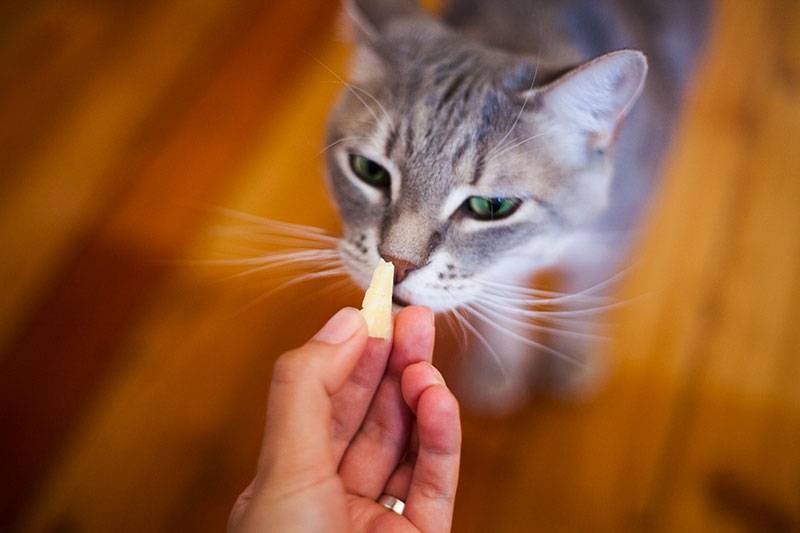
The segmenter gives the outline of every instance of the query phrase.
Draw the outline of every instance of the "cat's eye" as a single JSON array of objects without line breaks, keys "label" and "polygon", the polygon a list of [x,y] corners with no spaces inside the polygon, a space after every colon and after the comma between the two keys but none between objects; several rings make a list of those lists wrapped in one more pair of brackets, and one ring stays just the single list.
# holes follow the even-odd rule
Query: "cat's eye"
[{"label": "cat's eye", "polygon": [[349,158],[350,167],[357,177],[368,184],[377,187],[388,187],[391,180],[390,173],[382,166],[371,160],[359,155],[351,154]]},{"label": "cat's eye", "polygon": [[480,220],[496,220],[508,217],[516,211],[522,203],[522,199],[512,198],[504,198],[470,197],[466,202],[466,207],[471,216]]}]

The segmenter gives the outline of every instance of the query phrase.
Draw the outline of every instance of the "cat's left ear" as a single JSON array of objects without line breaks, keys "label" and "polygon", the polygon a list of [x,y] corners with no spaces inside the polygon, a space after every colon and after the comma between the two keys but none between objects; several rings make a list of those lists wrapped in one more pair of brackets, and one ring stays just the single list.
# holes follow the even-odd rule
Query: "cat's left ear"
[{"label": "cat's left ear", "polygon": [[351,71],[351,77],[354,81],[363,83],[367,80],[384,76],[396,61],[396,43],[392,42],[391,36],[395,31],[408,23],[425,19],[425,15],[416,0],[344,0],[344,10],[347,15],[347,27],[350,31],[350,39],[356,44],[356,52]]},{"label": "cat's left ear", "polygon": [[641,52],[633,50],[623,50],[606,54],[590,61],[568,72],[548,85],[534,90],[532,96],[538,99],[543,106],[558,119],[566,121],[588,135],[588,141],[592,149],[604,150],[614,144],[626,116],[638,98],[643,88],[648,67],[646,56]]},{"label": "cat's left ear", "polygon": [[402,19],[409,19],[423,16],[423,11],[416,0],[344,0],[344,8],[349,17],[353,22],[356,28],[358,39],[363,44],[377,45],[382,42],[390,25]]}]

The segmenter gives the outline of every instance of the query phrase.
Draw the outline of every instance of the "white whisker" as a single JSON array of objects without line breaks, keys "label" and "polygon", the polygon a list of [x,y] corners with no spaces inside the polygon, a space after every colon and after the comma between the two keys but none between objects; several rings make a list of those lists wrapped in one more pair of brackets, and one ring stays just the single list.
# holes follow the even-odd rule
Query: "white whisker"
[{"label": "white whisker", "polygon": [[314,155],[312,159],[318,157],[322,154],[335,146],[344,142],[358,140],[369,140],[365,137],[355,136],[350,136],[352,137],[347,137],[339,139],[329,144],[322,149]]},{"label": "white whisker", "polygon": [[545,303],[537,298],[542,298],[548,301],[561,303],[575,299],[595,300],[601,303],[609,302],[612,303],[616,301],[613,298],[594,295],[593,293],[603,290],[617,282],[624,276],[628,274],[632,267],[628,267],[610,277],[587,288],[574,293],[562,293],[539,290],[517,285],[490,280],[480,280],[480,283],[486,286],[493,287],[504,292],[509,292],[523,296],[530,296],[538,299],[529,301],[528,304],[533,305],[541,305]]},{"label": "white whisker", "polygon": [[345,276],[349,275],[343,267],[335,267],[330,269],[311,273],[291,279],[275,288],[265,294],[265,297],[268,297],[287,288],[303,282],[326,277]]},{"label": "white whisker", "polygon": [[276,246],[291,246],[317,250],[334,249],[339,243],[339,239],[321,239],[303,236],[286,235],[282,235],[272,232],[266,233],[256,230],[255,231],[238,228],[221,228],[220,231],[214,231],[213,233],[221,236],[225,236],[261,244]]},{"label": "white whisker", "polygon": [[297,260],[301,261],[328,260],[337,258],[337,253],[333,250],[320,250],[316,249],[306,250],[299,250],[287,249],[289,250],[263,254],[256,257],[206,260],[203,262],[208,265],[231,266],[245,266],[281,263],[285,261],[293,261]]},{"label": "white whisker", "polygon": [[590,304],[602,304],[614,301],[610,298],[596,297],[579,294],[578,293],[561,297],[554,297],[550,298],[546,297],[531,296],[523,294],[513,294],[509,295],[508,292],[490,288],[484,288],[482,293],[500,301],[504,301],[510,304],[541,307],[554,306],[558,306],[562,305],[566,302]]},{"label": "white whisker", "polygon": [[[380,124],[380,120],[374,111],[356,91],[355,86],[348,83],[334,71],[317,58],[310,54],[308,54],[312,59],[332,75],[347,88],[350,93],[366,108],[375,120],[376,125]],[[383,111],[391,126],[391,121],[388,115],[379,102],[377,102],[379,106]],[[369,93],[367,93],[370,97],[374,99]]]},{"label": "white whisker", "polygon": [[354,89],[360,91],[366,95],[374,101],[378,105],[385,117],[391,129],[395,129],[393,122],[389,114],[385,108],[377,98],[367,91],[361,87],[353,85],[350,86]]},{"label": "white whisker", "polygon": [[348,275],[343,279],[326,285],[326,287],[315,292],[314,296],[316,300],[320,299],[322,297],[341,292],[343,289],[350,288],[355,286],[354,282],[353,282]]},{"label": "white whisker", "polygon": [[526,93],[523,103],[519,112],[508,131],[494,147],[488,153],[489,159],[492,160],[492,155],[506,140],[513,132],[522,116],[530,99],[530,93],[534,88],[538,73],[540,62],[541,45],[540,45],[535,67],[532,81],[528,91]]},{"label": "white whisker", "polygon": [[508,314],[501,312],[510,310],[506,307],[502,306],[496,306],[490,303],[484,302],[480,304],[472,303],[473,306],[498,319],[525,329],[566,337],[604,341],[612,340],[600,335],[556,328],[533,323],[531,322],[520,320]]},{"label": "white whisker", "polygon": [[638,297],[610,304],[587,308],[561,311],[542,311],[518,310],[517,312],[524,316],[537,318],[554,317],[565,317],[569,318],[588,317],[592,317],[601,313],[627,307],[640,298]]},{"label": "white whisker", "polygon": [[[508,376],[501,360],[494,349],[485,337],[464,317],[460,313],[457,309],[453,309],[454,314],[464,326],[467,329],[472,333],[481,344],[485,347],[496,363],[499,370],[504,381],[508,381]],[[469,309],[466,306],[465,309]]]},{"label": "white whisker", "polygon": [[536,134],[519,141],[515,143],[510,146],[503,149],[499,152],[489,157],[488,160],[491,161],[501,156],[511,150],[522,145],[532,141],[540,137],[549,133],[549,130],[544,131]]},{"label": "white whisker", "polygon": [[327,257],[296,257],[280,260],[270,263],[260,265],[246,270],[230,276],[226,279],[234,279],[243,277],[258,273],[287,267],[298,264],[304,264],[310,266],[323,266],[327,264],[340,264],[337,257],[329,256]]},{"label": "white whisker", "polygon": [[460,352],[464,352],[466,350],[468,342],[466,331],[463,326],[454,316],[453,311],[448,311],[442,315],[458,344]]},{"label": "white whisker", "polygon": [[497,329],[504,334],[521,342],[527,345],[544,351],[561,359],[569,362],[578,366],[585,366],[585,364],[559,351],[521,335],[503,326],[492,320],[473,306],[467,304],[466,308],[475,316],[486,324]]}]

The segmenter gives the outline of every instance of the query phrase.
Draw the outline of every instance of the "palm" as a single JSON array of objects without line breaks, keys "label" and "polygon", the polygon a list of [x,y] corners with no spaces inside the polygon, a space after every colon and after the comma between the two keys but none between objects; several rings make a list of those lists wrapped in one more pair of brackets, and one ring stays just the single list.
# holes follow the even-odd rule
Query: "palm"
[{"label": "palm", "polygon": [[355,533],[408,533],[421,531],[407,518],[398,514],[370,499],[358,496],[350,496],[348,504],[349,514]]}]

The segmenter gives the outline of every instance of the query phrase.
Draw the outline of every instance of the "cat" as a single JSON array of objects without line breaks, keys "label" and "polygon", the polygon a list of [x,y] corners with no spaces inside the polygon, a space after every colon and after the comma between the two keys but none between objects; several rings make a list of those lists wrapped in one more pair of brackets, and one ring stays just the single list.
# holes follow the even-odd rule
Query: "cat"
[{"label": "cat", "polygon": [[[501,412],[526,400],[542,361],[549,361],[546,373],[571,392],[589,389],[602,365],[593,333],[568,332],[553,336],[548,345],[533,339],[531,332],[553,329],[538,321],[546,317],[531,304],[569,303],[571,294],[576,305],[602,307],[601,298],[580,291],[612,279],[622,267],[631,231],[650,197],[707,26],[708,6],[702,0],[453,0],[436,19],[411,0],[351,0],[344,3],[355,31],[355,54],[349,84],[331,114],[327,132],[326,177],[345,230],[338,251],[348,273],[357,284],[365,288],[380,257],[395,264],[394,302],[398,305],[427,305],[437,312],[469,313],[481,328],[465,323],[472,334],[473,369],[475,402]],[[562,285],[556,294],[525,287],[532,274],[558,264]],[[571,315],[564,313],[551,319],[563,328]]]}]

